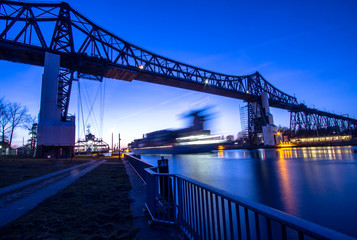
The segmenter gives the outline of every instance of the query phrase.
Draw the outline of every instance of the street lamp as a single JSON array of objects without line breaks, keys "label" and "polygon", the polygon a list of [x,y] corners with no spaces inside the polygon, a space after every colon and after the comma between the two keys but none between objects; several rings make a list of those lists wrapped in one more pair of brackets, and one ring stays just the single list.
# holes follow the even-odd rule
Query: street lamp
[{"label": "street lamp", "polygon": [[118,149],[119,157],[119,161],[121,159],[120,146],[121,137],[120,139],[120,132],[119,134],[119,140]]}]

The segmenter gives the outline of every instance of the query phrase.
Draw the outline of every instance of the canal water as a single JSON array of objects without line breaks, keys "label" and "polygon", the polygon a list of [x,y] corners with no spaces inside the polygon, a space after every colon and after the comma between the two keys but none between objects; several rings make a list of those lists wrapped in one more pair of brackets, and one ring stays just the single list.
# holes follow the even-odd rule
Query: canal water
[{"label": "canal water", "polygon": [[[357,147],[343,146],[345,147],[324,147],[246,150],[225,150],[212,153],[171,155],[164,155],[169,161],[170,173],[176,173],[226,191],[235,195],[264,204],[292,215],[299,217],[357,238]],[[161,155],[142,155],[142,160],[156,166]]]}]

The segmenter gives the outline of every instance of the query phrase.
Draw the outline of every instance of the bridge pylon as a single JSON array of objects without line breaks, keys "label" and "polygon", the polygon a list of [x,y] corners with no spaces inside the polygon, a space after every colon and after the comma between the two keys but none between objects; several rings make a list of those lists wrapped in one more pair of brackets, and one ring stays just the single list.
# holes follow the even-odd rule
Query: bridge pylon
[{"label": "bridge pylon", "polygon": [[56,156],[72,156],[75,143],[75,116],[67,116],[69,98],[71,87],[71,83],[73,79],[73,72],[67,71],[69,74],[60,69],[60,55],[46,52],[44,62],[44,71],[42,79],[41,100],[39,116],[37,150],[36,155],[39,157]]},{"label": "bridge pylon", "polygon": [[262,143],[266,146],[273,146],[279,143],[280,140],[277,134],[277,128],[275,124],[274,126],[273,116],[270,112],[269,99],[267,92],[261,92],[261,98],[254,102],[248,102],[248,130],[250,142],[254,145],[258,145]]}]

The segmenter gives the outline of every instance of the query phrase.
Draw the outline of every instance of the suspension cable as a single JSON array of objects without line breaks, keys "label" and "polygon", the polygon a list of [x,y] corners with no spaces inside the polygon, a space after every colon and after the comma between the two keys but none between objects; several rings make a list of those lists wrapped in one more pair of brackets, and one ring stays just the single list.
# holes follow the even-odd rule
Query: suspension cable
[{"label": "suspension cable", "polygon": [[85,125],[87,125],[89,120],[89,118],[93,121],[93,125],[94,125],[96,131],[99,132],[98,121],[97,123],[96,117],[93,110],[94,110],[94,105],[98,97],[100,91],[100,85],[98,88],[94,97],[92,101],[91,101],[88,89],[86,84],[84,83],[85,88],[86,92],[86,99],[88,103],[89,101],[90,106],[87,105],[89,104],[86,104],[88,112],[88,114],[87,118],[85,122]]}]

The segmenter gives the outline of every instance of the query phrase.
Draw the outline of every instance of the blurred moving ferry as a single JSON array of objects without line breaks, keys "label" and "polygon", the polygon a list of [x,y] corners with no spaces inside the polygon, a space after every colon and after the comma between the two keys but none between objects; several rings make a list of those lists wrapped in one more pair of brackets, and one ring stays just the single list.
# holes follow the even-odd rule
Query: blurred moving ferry
[{"label": "blurred moving ferry", "polygon": [[192,153],[209,152],[218,149],[220,145],[224,144],[227,142],[219,137],[221,136],[215,136],[210,134],[210,130],[204,130],[204,124],[206,116],[205,116],[200,113],[204,110],[198,110],[190,113],[188,116],[193,117],[193,122],[191,127],[175,130],[165,129],[167,130],[161,130],[145,134],[142,139],[136,139],[128,145],[130,150],[135,154],[175,154]]}]

